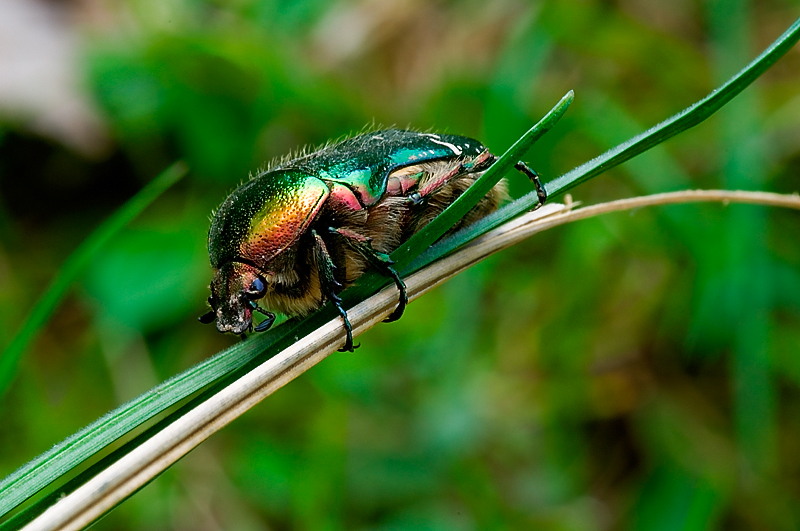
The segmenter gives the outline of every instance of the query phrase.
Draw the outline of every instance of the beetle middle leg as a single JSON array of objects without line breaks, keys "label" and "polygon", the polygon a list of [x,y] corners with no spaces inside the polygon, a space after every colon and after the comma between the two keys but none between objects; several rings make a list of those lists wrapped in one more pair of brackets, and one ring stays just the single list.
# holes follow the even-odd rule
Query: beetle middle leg
[{"label": "beetle middle leg", "polygon": [[333,274],[334,264],[323,240],[316,231],[312,229],[311,232],[315,240],[314,253],[318,269],[321,288],[324,295],[335,307],[344,321],[344,325],[346,332],[346,338],[345,345],[338,351],[343,352],[347,351],[352,352],[360,345],[353,345],[352,327],[345,310],[341,304],[341,299],[335,291],[343,286],[335,279]]},{"label": "beetle middle leg", "polygon": [[387,254],[375,250],[371,244],[372,239],[362,235],[345,229],[330,227],[329,232],[342,236],[347,244],[362,256],[369,264],[372,267],[385,276],[390,277],[395,283],[400,294],[398,305],[395,309],[383,322],[392,322],[398,320],[403,314],[408,302],[408,297],[406,287],[396,270],[392,266],[394,263]]}]

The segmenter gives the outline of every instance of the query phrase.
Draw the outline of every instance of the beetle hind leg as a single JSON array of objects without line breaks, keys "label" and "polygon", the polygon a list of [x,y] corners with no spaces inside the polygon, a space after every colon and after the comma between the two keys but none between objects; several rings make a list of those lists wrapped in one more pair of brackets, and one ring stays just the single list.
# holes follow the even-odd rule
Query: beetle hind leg
[{"label": "beetle hind leg", "polygon": [[524,163],[525,162],[520,161],[514,165],[517,170],[527,175],[534,184],[540,206],[544,204],[547,198],[547,194],[545,189],[540,180],[539,174]]},{"label": "beetle hind leg", "polygon": [[352,327],[347,315],[346,311],[341,304],[341,299],[336,292],[336,288],[341,288],[341,284],[336,280],[333,274],[333,270],[335,266],[326,247],[325,243],[315,230],[312,229],[312,234],[315,240],[314,252],[317,264],[322,291],[325,296],[335,307],[343,320],[346,333],[345,345],[338,351],[343,352],[353,352],[359,345],[353,345]]},{"label": "beetle hind leg", "polygon": [[407,290],[405,284],[397,272],[392,266],[394,263],[387,254],[375,250],[371,244],[371,239],[360,234],[340,228],[329,228],[330,232],[342,236],[349,246],[361,255],[368,263],[372,267],[385,276],[391,278],[394,282],[399,292],[399,299],[398,304],[395,309],[383,322],[392,322],[398,320],[403,314],[408,302]]}]

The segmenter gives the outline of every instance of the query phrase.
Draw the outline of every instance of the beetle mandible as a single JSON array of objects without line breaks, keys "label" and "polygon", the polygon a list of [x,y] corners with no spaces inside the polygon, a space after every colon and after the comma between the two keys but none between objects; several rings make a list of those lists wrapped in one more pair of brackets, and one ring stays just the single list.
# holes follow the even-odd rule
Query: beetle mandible
[{"label": "beetle mandible", "polygon": [[[352,284],[369,267],[393,279],[400,293],[398,305],[386,322],[400,318],[408,301],[404,283],[392,266],[389,254],[438,215],[497,160],[479,141],[462,136],[389,129],[362,134],[280,163],[264,171],[234,190],[215,212],[208,235],[208,250],[214,273],[208,300],[212,310],[199,318],[204,323],[216,322],[219,331],[243,335],[247,331],[265,331],[275,322],[275,312],[303,316],[321,307],[327,299],[334,305],[343,319],[347,337],[342,351],[354,350],[351,326],[337,293]],[[505,181],[500,181],[450,232],[470,224],[492,212],[506,196]],[[534,181],[541,206],[547,197],[536,173],[520,161],[515,167]],[[253,312],[263,313],[267,318],[253,328]]]}]

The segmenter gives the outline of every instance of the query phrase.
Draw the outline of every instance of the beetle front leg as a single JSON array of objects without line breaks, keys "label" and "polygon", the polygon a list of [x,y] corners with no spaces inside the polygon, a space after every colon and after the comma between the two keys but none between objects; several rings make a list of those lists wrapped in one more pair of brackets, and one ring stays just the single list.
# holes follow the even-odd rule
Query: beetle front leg
[{"label": "beetle front leg", "polygon": [[252,309],[264,315],[266,318],[257,325],[255,326],[254,330],[257,332],[262,332],[268,330],[273,324],[277,316],[273,313],[263,309],[253,302],[252,305]]},{"label": "beetle front leg", "polygon": [[360,345],[353,345],[352,327],[350,323],[346,312],[341,303],[341,299],[335,291],[337,288],[341,288],[341,284],[335,280],[333,273],[335,266],[327,250],[325,243],[313,228],[311,232],[315,240],[314,252],[319,274],[321,288],[325,296],[335,307],[344,321],[344,325],[346,332],[346,340],[345,345],[338,351],[343,352],[347,351],[352,352]]},{"label": "beetle front leg", "polygon": [[395,263],[386,254],[375,250],[371,244],[372,239],[370,238],[346,229],[329,227],[329,232],[342,236],[347,244],[362,256],[372,267],[385,276],[390,277],[394,282],[400,294],[398,304],[394,311],[383,322],[392,322],[398,320],[403,314],[408,302],[408,298],[406,286],[395,269],[391,266]]}]

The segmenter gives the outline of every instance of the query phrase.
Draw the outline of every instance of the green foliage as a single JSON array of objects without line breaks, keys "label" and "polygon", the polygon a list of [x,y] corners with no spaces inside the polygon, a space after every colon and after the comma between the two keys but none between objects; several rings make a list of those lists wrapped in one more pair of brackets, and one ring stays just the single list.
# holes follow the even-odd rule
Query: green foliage
[{"label": "green foliage", "polygon": [[[71,284],[91,260],[95,260],[109,241],[116,237],[121,230],[169,187],[185,175],[187,170],[183,163],[176,163],[159,176],[92,233],[66,260],[59,273],[45,291],[40,300],[36,302],[30,315],[9,346],[4,350],[0,359],[0,397],[13,378],[20,357],[36,332],[43,326],[52,315]],[[117,274],[126,272],[124,268],[116,268]]]},{"label": "green foliage", "polygon": [[[795,445],[800,378],[796,356],[800,287],[797,215],[749,207],[676,206],[566,226],[497,256],[411,305],[402,321],[365,333],[360,351],[328,360],[222,431],[95,526],[99,529],[223,528],[540,528],[544,529],[798,527]],[[119,409],[143,421],[166,406],[157,383],[202,362],[181,378],[179,395],[197,401],[207,381],[191,377],[213,366],[218,376],[243,372],[276,337],[269,333],[201,362],[233,341],[193,321],[203,310],[208,268],[202,251],[209,212],[238,181],[271,157],[350,132],[373,120],[476,136],[497,151],[511,144],[570,87],[579,95],[560,125],[538,142],[527,158],[547,182],[698,99],[736,71],[798,14],[792,3],[764,3],[749,9],[737,2],[712,2],[705,12],[696,6],[637,4],[546,2],[536,9],[506,2],[453,4],[349,3],[244,1],[230,4],[130,1],[107,35],[95,29],[87,56],[89,80],[112,130],[119,179],[144,180],[178,157],[188,161],[193,174],[110,241],[84,271],[58,314],[33,343],[2,405],[0,477],[141,391],[154,390]],[[790,192],[797,189],[798,57],[794,49],[765,77],[711,121],[576,189],[576,199],[589,203],[638,193],[695,187],[740,187]],[[5,346],[50,277],[94,224],[117,208],[88,192],[82,202],[61,210],[23,213],[10,200],[16,182],[38,177],[10,172],[18,126],[4,123],[0,147],[0,277],[0,340]],[[510,175],[515,197],[531,190],[526,180]],[[52,166],[67,170],[62,159],[41,150]]]}]

